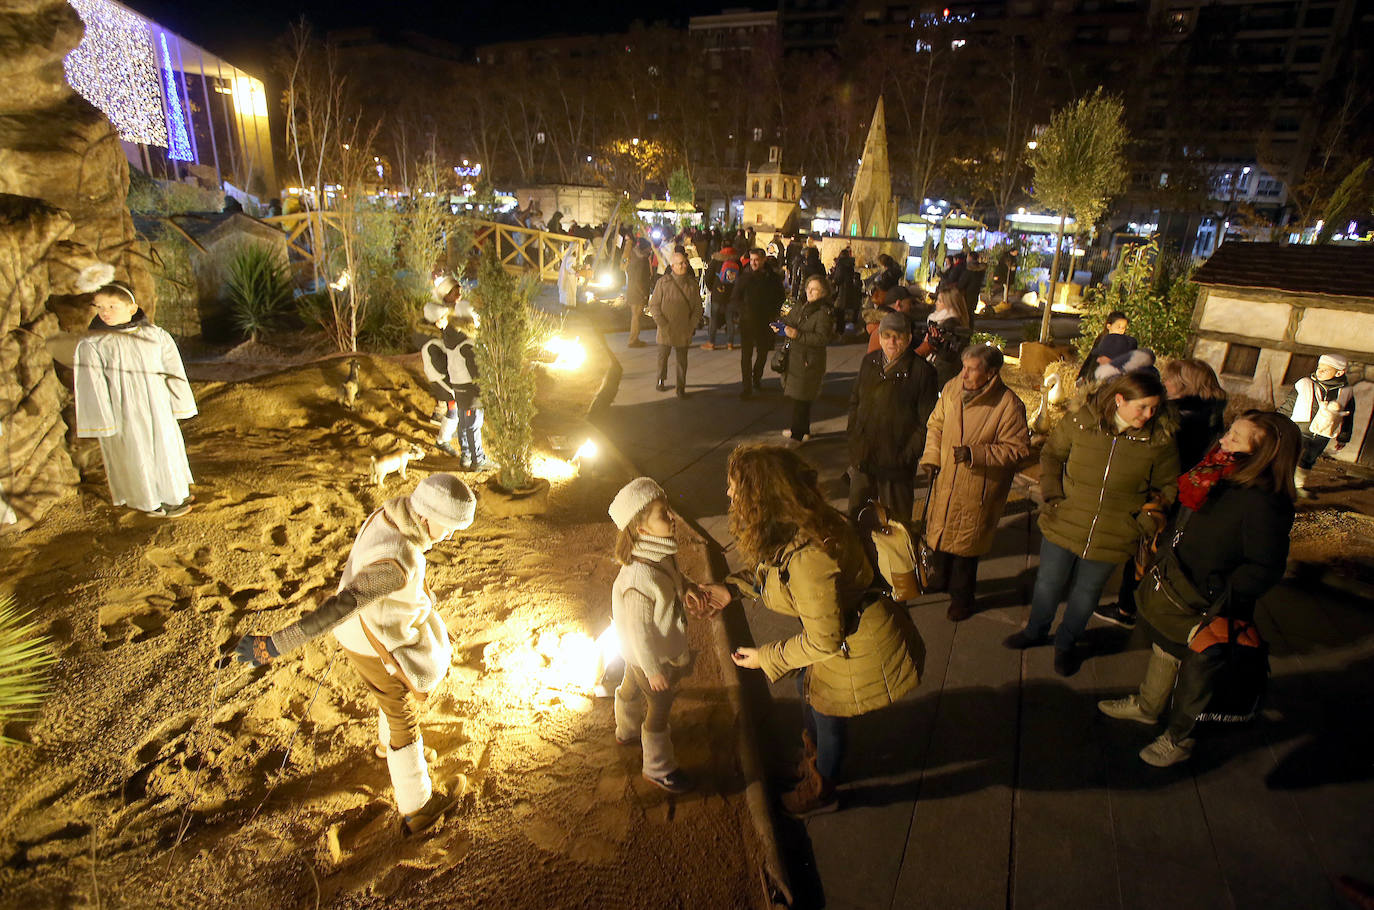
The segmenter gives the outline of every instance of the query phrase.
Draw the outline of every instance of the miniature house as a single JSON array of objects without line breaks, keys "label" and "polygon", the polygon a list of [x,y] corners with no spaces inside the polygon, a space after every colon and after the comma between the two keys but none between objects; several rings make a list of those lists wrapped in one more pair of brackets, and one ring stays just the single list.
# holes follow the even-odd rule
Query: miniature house
[{"label": "miniature house", "polygon": [[1351,361],[1347,375],[1354,391],[1355,424],[1351,442],[1338,453],[1329,447],[1327,454],[1339,460],[1374,467],[1374,435],[1369,432],[1374,409],[1374,284],[1374,250],[1368,247],[1285,245],[1273,243],[1226,242],[1197,271],[1192,280],[1201,287],[1192,322],[1192,355],[1212,365],[1231,397],[1244,406],[1278,407],[1296,380],[1313,372],[1321,353],[1339,353]]},{"label": "miniature house", "polygon": [[797,229],[800,213],[801,176],[784,173],[781,167],[780,148],[774,145],[769,151],[768,162],[756,168],[748,166],[744,204],[744,225],[763,233],[775,232],[792,233]]}]

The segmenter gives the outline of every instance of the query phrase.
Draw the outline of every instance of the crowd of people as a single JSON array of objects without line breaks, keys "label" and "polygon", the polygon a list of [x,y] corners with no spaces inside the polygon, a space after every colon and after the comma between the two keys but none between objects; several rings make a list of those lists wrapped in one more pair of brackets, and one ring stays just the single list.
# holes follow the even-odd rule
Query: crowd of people
[{"label": "crowd of people", "polygon": [[[787,444],[739,446],[728,462],[729,527],[746,565],[722,584],[686,579],[676,565],[675,521],[662,488],[646,477],[623,488],[608,508],[618,532],[612,612],[628,669],[615,695],[615,738],[642,748],[644,778],[675,794],[694,785],[674,757],[669,720],[673,694],[689,669],[687,614],[708,617],[742,596],[800,621],[796,636],[734,650],[734,663],[775,680],[794,672],[803,706],[802,762],[782,805],[797,817],[835,809],[850,718],[890,705],[918,685],[919,634],[869,556],[853,517],[872,502],[918,533],[933,562],[928,591],[948,591],[947,619],[960,623],[976,613],[979,559],[990,551],[1016,474],[1032,453],[1025,405],[1001,378],[1005,357],[995,346],[969,343],[968,264],[950,262],[923,323],[895,262],[882,263],[864,287],[851,257],[842,255],[828,274],[813,246],[711,250],[711,267],[693,273],[701,251],[689,237],[676,239],[656,280],[650,244],[629,243],[632,314],[641,306],[656,326],[658,389],[667,390],[669,359],[675,361],[674,390],[685,397],[688,351],[705,318],[723,312],[738,330],[742,398],[758,392],[770,354],[788,404]],[[1017,650],[1053,643],[1055,672],[1070,677],[1085,657],[1082,635],[1092,615],[1120,626],[1143,625],[1151,650],[1139,691],[1097,705],[1107,717],[1167,726],[1139,755],[1150,764],[1167,767],[1190,757],[1196,728],[1230,663],[1217,650],[1261,646],[1253,618],[1257,601],[1283,577],[1294,510],[1312,464],[1334,439],[1338,449],[1351,439],[1354,405],[1341,356],[1325,354],[1276,412],[1248,410],[1224,427],[1226,392],[1206,362],[1187,359],[1143,363],[1124,314],[1111,314],[1087,361],[1083,405],[1058,422],[1040,449],[1040,559],[1027,624],[1004,641]],[[330,631],[378,705],[378,756],[387,762],[404,835],[432,826],[463,792],[463,780],[435,785],[419,724],[422,704],[446,674],[451,646],[437,605],[425,585],[425,552],[473,522],[477,497],[458,476],[438,472],[371,514],[362,525],[334,596],[273,635],[246,635],[235,648],[239,660],[261,666]],[[97,315],[75,353],[77,435],[100,438],[113,502],[172,519],[189,511],[191,475],[177,421],[195,414],[195,404],[172,339],[145,319],[129,286],[110,281],[93,294]],[[483,452],[473,321],[450,280],[425,314],[442,333],[422,350],[422,364],[435,396],[440,448],[461,456],[465,471],[491,466]],[[851,387],[848,411],[848,513],[828,505],[815,468],[799,454],[826,371],[828,347],[847,323],[869,347]],[[1116,603],[1103,605],[1103,594],[1118,571],[1122,578]],[[917,490],[927,489],[917,530]]]}]

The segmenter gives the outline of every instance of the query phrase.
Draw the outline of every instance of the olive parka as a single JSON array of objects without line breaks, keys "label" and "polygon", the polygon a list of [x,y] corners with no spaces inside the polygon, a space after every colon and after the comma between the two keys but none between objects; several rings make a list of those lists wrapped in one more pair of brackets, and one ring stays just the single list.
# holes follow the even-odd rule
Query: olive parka
[{"label": "olive parka", "polygon": [[1174,420],[1171,409],[1162,408],[1144,428],[1104,429],[1100,402],[1093,400],[1056,424],[1041,453],[1041,490],[1045,504],[1038,524],[1045,538],[1087,560],[1121,563],[1135,554],[1140,537],[1155,530],[1152,522],[1139,516],[1142,504],[1151,499],[1166,507],[1176,499],[1180,457],[1174,440]]},{"label": "olive parka", "polygon": [[[856,532],[847,524],[837,560],[817,543],[796,537],[772,561],[732,575],[727,582],[741,593],[761,599],[765,608],[800,619],[802,628],[798,635],[764,644],[759,649],[760,666],[771,682],[794,670],[807,669],[805,697],[812,709],[829,716],[851,717],[888,705],[919,684],[917,658],[924,649],[907,613],[897,610],[889,601],[868,592],[874,575]],[[855,631],[845,637],[846,619],[866,603]],[[848,655],[841,648],[847,643]]]}]

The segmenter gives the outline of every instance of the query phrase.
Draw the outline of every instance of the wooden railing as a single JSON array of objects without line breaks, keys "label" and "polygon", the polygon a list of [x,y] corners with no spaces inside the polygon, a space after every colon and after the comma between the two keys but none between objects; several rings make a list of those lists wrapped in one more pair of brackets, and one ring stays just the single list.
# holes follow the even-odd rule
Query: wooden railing
[{"label": "wooden railing", "polygon": [[[579,261],[587,254],[591,242],[582,238],[483,220],[469,221],[474,233],[474,244],[482,250],[494,245],[497,256],[508,271],[521,274],[534,269],[544,281],[556,281],[562,259],[569,247],[574,247]],[[276,226],[284,232],[290,254],[310,263],[316,259],[310,244],[312,220],[318,229],[339,228],[340,220],[338,212],[304,212],[264,218],[263,222]]]}]

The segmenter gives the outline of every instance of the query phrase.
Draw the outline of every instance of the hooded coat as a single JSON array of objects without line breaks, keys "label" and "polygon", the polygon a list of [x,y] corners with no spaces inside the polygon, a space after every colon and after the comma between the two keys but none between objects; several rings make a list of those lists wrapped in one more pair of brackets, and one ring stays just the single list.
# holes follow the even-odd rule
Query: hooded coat
[{"label": "hooded coat", "polygon": [[936,404],[937,389],[934,368],[917,357],[909,345],[892,365],[884,370],[884,353],[880,351],[864,356],[851,393],[847,429],[850,451],[850,464],[877,478],[889,481],[911,483],[926,440],[927,423]]},{"label": "hooded coat", "polygon": [[[798,618],[803,628],[797,635],[765,644],[759,648],[760,666],[771,682],[791,671],[807,669],[805,699],[816,712],[837,717],[851,717],[888,705],[919,684],[916,656],[922,653],[918,635],[905,612],[896,610],[890,602],[867,593],[874,575],[856,532],[846,524],[838,559],[814,542],[795,537],[773,561],[731,576],[729,582],[745,593],[762,599],[764,606],[777,613]],[[846,636],[846,619],[866,603],[854,631]]]},{"label": "hooded coat", "polygon": [[657,326],[656,344],[677,347],[686,347],[690,345],[703,313],[703,308],[697,283],[689,273],[680,277],[670,272],[662,277],[655,286],[649,300],[649,311]]},{"label": "hooded coat", "polygon": [[1143,429],[1104,429],[1102,404],[1096,398],[1056,425],[1041,453],[1041,489],[1045,505],[1038,524],[1045,538],[1084,559],[1120,563],[1134,555],[1141,537],[1156,530],[1139,515],[1142,506],[1150,499],[1167,506],[1176,499],[1180,459],[1174,438],[1175,425],[1170,410],[1161,410]]},{"label": "hooded coat", "polygon": [[787,369],[782,378],[783,393],[786,397],[800,401],[813,401],[819,397],[827,366],[827,346],[834,335],[834,312],[829,300],[824,298],[815,302],[805,301],[794,305],[781,322],[798,330],[798,335],[790,339]]},{"label": "hooded coat", "polygon": [[[960,556],[980,556],[990,551],[1017,466],[1029,456],[1030,442],[1025,407],[1017,395],[997,376],[967,402],[958,376],[943,388],[927,426],[925,450],[919,462],[938,468],[931,496],[923,539],[936,550]],[[953,449],[964,445],[970,449],[971,462],[956,464]]]}]

